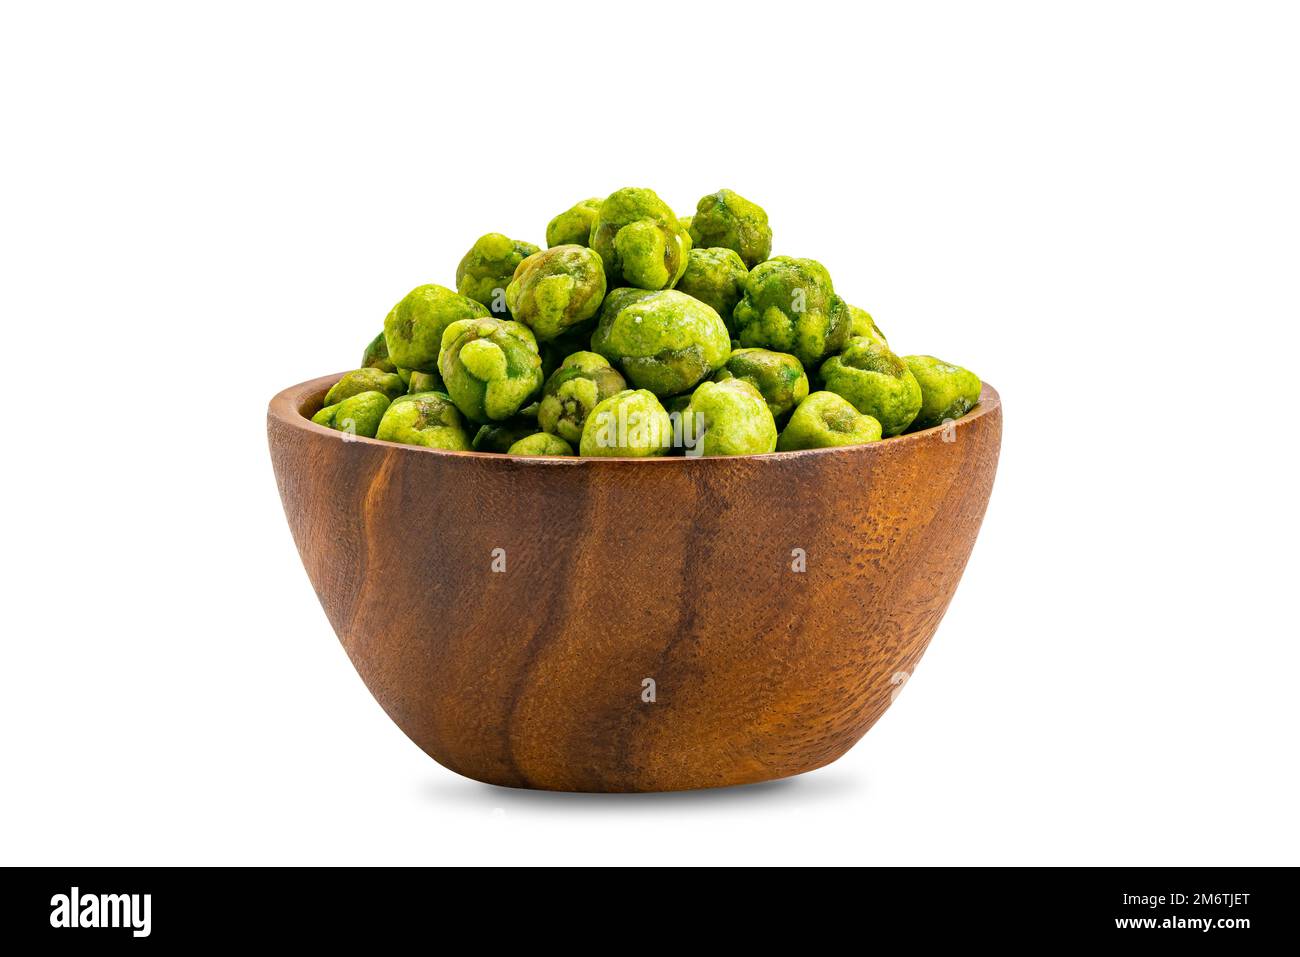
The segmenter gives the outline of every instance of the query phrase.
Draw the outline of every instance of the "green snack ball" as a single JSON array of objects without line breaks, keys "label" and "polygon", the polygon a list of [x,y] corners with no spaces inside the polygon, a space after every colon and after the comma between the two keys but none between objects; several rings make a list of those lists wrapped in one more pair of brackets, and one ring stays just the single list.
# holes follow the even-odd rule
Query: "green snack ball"
[{"label": "green snack ball", "polygon": [[400,367],[427,372],[436,370],[444,330],[458,320],[490,316],[489,310],[481,303],[435,284],[427,284],[412,290],[390,312],[385,321],[385,335],[391,360]]},{"label": "green snack ball", "polygon": [[835,293],[830,276],[824,266],[814,260],[780,256],[761,263],[751,269],[746,279],[744,296],[732,314],[741,346],[766,348],[795,355],[806,368],[813,368],[827,357],[841,351],[848,341],[851,318],[847,304]]},{"label": "green snack ball", "polygon": [[326,406],[338,403],[345,399],[363,392],[374,391],[383,392],[390,400],[406,393],[406,385],[398,374],[387,372],[374,368],[364,368],[345,373],[325,395],[324,402]]},{"label": "green snack ball", "polygon": [[539,432],[521,439],[509,447],[507,454],[521,456],[573,456],[575,451],[569,442],[558,436],[544,432]]},{"label": "green snack ball", "polygon": [[864,444],[880,440],[882,436],[881,423],[871,416],[860,413],[849,401],[832,392],[820,391],[812,393],[798,405],[778,440],[777,451],[784,451]]},{"label": "green snack ball", "polygon": [[509,318],[506,296],[507,288],[519,264],[527,257],[539,252],[539,247],[530,243],[512,239],[500,233],[488,233],[479,238],[461,260],[455,274],[458,293],[488,307],[492,315],[498,318]]},{"label": "green snack ball", "polygon": [[687,216],[678,216],[678,220],[681,227],[689,233],[693,220],[693,215],[689,215]]},{"label": "green snack ball", "polygon": [[395,367],[394,371],[401,378],[408,388],[410,392],[409,386],[414,370],[401,367]]},{"label": "green snack ball", "polygon": [[529,256],[520,263],[506,289],[506,306],[515,318],[532,329],[537,339],[542,342],[553,340],[572,328],[595,316],[606,293],[606,279],[600,255],[584,246],[569,244],[556,246]]},{"label": "green snack ball", "polygon": [[409,375],[407,393],[412,394],[435,391],[446,392],[445,387],[439,374],[435,371],[412,371]]},{"label": "green snack ball", "polygon": [[397,371],[396,367],[389,357],[387,343],[384,332],[382,330],[366,347],[363,353],[363,357],[360,367],[370,367],[379,369],[386,372],[392,372]]},{"label": "green snack ball", "polygon": [[758,389],[763,396],[774,418],[780,420],[809,394],[809,381],[800,362],[793,355],[755,348],[742,348],[733,350],[724,367],[715,374],[714,380],[719,382],[734,378],[746,381]]},{"label": "green snack ball", "polygon": [[742,298],[748,270],[738,254],[734,250],[718,247],[714,248],[693,248],[689,253],[687,267],[675,288],[709,305],[721,316],[728,327],[729,333],[734,335],[732,316],[736,306]]},{"label": "green snack ball", "polygon": [[481,452],[504,453],[516,442],[525,437],[535,434],[540,431],[535,420],[517,415],[502,423],[485,424],[481,426],[471,442],[472,449]]},{"label": "green snack ball", "polygon": [[701,383],[692,395],[686,414],[694,419],[690,424],[695,442],[693,448],[688,448],[688,454],[719,455],[741,455],[770,453],[775,450],[778,438],[775,422],[763,396],[753,384],[742,379],[733,378],[724,381]]},{"label": "green snack ball", "polygon": [[595,353],[582,351],[569,355],[546,381],[537,414],[537,421],[542,431],[556,435],[572,443],[580,442],[585,423],[590,413],[601,401],[627,389],[626,380],[605,358]]},{"label": "green snack ball", "polygon": [[375,438],[399,443],[459,451],[469,451],[470,442],[460,413],[447,395],[435,392],[400,397],[390,404],[378,426]]},{"label": "green snack ball", "polygon": [[691,243],[690,236],[681,226],[672,210],[650,189],[628,187],[615,192],[604,200],[592,225],[588,245],[601,256],[609,287],[627,285],[652,290],[671,288],[684,272]]},{"label": "green snack ball", "polygon": [[618,457],[637,457],[660,456],[668,453],[672,443],[672,424],[665,410],[653,393],[643,390],[625,390],[598,403],[587,418],[580,441],[580,455],[585,456]]},{"label": "green snack ball", "polygon": [[531,401],[542,384],[541,362],[535,337],[528,327],[516,322],[489,318],[459,320],[445,329],[439,361],[439,371],[455,404],[468,418],[479,423],[504,421]]},{"label": "green snack ball", "polygon": [[[632,384],[661,396],[668,396],[688,390],[723,366],[730,354],[731,341],[722,319],[712,307],[676,290],[662,290],[641,296],[609,297],[616,300],[609,309],[603,309],[598,326],[592,337],[592,349],[618,367]],[[629,303],[617,309],[623,300]]]},{"label": "green snack ball", "polygon": [[310,418],[313,423],[327,427],[332,428],[335,416],[338,408],[338,404],[323,406],[318,412]]},{"label": "green snack ball", "polygon": [[889,348],[887,340],[872,317],[867,311],[855,306],[849,305],[850,321],[850,338],[863,337],[887,349]]},{"label": "green snack ball", "polygon": [[546,240],[549,248],[564,245],[587,245],[590,237],[592,225],[603,201],[598,197],[583,200],[553,218],[548,224],[546,231]]},{"label": "green snack ball", "polygon": [[379,425],[390,404],[390,398],[382,392],[370,391],[356,394],[338,403],[331,425],[335,430],[367,437],[375,437]]},{"label": "green snack ball", "polygon": [[826,388],[850,401],[859,412],[878,419],[885,436],[899,435],[915,419],[922,405],[921,387],[905,361],[867,338],[854,338],[844,352],[827,360],[820,369]]},{"label": "green snack ball", "polygon": [[928,355],[910,355],[902,358],[920,385],[922,399],[920,411],[909,427],[913,431],[933,427],[946,421],[959,419],[978,404],[982,386],[980,379],[969,370]]},{"label": "green snack ball", "polygon": [[689,230],[693,245],[699,247],[722,247],[735,250],[749,269],[768,259],[771,251],[772,233],[766,212],[762,208],[728,189],[723,189],[699,199]]}]

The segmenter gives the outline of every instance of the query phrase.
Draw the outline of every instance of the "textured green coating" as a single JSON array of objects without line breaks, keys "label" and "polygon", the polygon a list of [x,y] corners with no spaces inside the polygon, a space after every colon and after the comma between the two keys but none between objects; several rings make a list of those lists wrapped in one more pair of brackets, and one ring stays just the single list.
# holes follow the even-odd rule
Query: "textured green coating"
[{"label": "textured green coating", "polygon": [[686,269],[675,288],[711,306],[723,319],[731,336],[735,335],[732,316],[735,308],[743,296],[748,270],[738,254],[733,250],[719,247],[711,248],[697,248],[690,250]]},{"label": "textured green coating", "polygon": [[910,355],[903,358],[920,386],[922,398],[921,410],[909,427],[913,431],[933,427],[947,421],[961,418],[978,403],[982,385],[978,376],[964,368],[928,355]]},{"label": "textured green coating", "polygon": [[363,368],[346,373],[325,395],[324,406],[334,405],[345,399],[363,392],[376,391],[383,393],[391,400],[405,393],[407,387],[398,374],[386,372],[375,368]]},{"label": "textured green coating", "polygon": [[582,351],[569,355],[546,381],[537,416],[538,425],[545,432],[557,435],[571,443],[579,443],[588,415],[601,401],[627,389],[626,379],[603,357],[595,353]]},{"label": "textured green coating", "polygon": [[522,456],[571,456],[575,454],[573,447],[569,442],[558,436],[544,432],[539,432],[521,439],[509,447],[508,454]]},{"label": "textured green coating", "polygon": [[351,396],[337,404],[331,427],[336,430],[360,436],[375,437],[380,422],[390,404],[390,398],[382,392],[368,391]]},{"label": "textured green coating", "polygon": [[714,380],[719,382],[734,378],[746,381],[758,389],[763,396],[774,418],[779,421],[809,394],[809,381],[803,367],[793,355],[755,348],[742,348],[733,350],[724,367],[715,374]]},{"label": "textured green coating", "polygon": [[436,371],[443,333],[448,326],[460,320],[489,316],[489,310],[483,304],[436,284],[427,284],[412,290],[390,312],[385,321],[385,335],[391,359],[399,366],[418,371]]},{"label": "textured green coating", "polygon": [[363,357],[360,367],[367,367],[376,368],[386,372],[393,372],[397,371],[396,367],[389,357],[385,335],[382,330],[366,347],[363,353]]},{"label": "textured green coating", "polygon": [[681,227],[689,233],[693,220],[693,214],[686,216],[678,216],[678,220]]},{"label": "textured green coating", "polygon": [[445,386],[438,372],[434,371],[414,371],[410,373],[407,390],[408,394],[417,394],[423,392],[446,392]]},{"label": "textured green coating", "polygon": [[745,347],[762,347],[795,355],[806,368],[814,367],[827,357],[840,351],[848,342],[851,319],[848,306],[834,291],[830,276],[824,266],[814,260],[781,256],[763,262],[752,268],[746,279],[744,296],[734,310],[733,319],[739,342]]},{"label": "textured green coating", "polygon": [[528,327],[516,322],[487,318],[457,321],[445,329],[438,370],[455,405],[470,419],[480,423],[502,421],[513,415],[531,401],[543,383],[540,357],[535,337]]},{"label": "textured green coating", "polygon": [[539,342],[553,341],[570,329],[595,316],[605,296],[606,279],[600,255],[584,246],[569,244],[556,246],[529,256],[521,262],[506,290],[506,305],[515,319],[531,328]]},{"label": "textured green coating", "polygon": [[322,407],[311,419],[313,423],[331,428],[339,405],[335,404]]},{"label": "textured green coating", "polygon": [[583,200],[553,218],[546,227],[546,240],[549,248],[564,245],[588,245],[592,226],[598,214],[603,199],[597,197]]},{"label": "textured green coating", "polygon": [[723,247],[736,251],[749,269],[769,258],[771,250],[772,233],[766,212],[756,204],[727,189],[723,189],[699,199],[689,230],[693,245],[699,247]]},{"label": "textured green coating", "polygon": [[535,434],[540,431],[535,420],[520,415],[516,415],[502,423],[494,423],[482,425],[471,441],[472,450],[484,452],[505,453],[509,447],[522,438]]},{"label": "textured green coating", "polygon": [[461,415],[449,397],[443,393],[432,392],[400,397],[392,402],[383,416],[376,433],[376,438],[406,444],[458,451],[470,451],[470,443]]},{"label": "textured green coating", "polygon": [[687,411],[693,418],[692,426],[697,436],[702,436],[702,455],[740,455],[769,453],[775,450],[778,438],[775,422],[766,402],[758,389],[746,380],[733,378],[725,381],[701,383],[693,393]]},{"label": "textured green coating", "polygon": [[785,451],[865,444],[882,439],[881,423],[871,416],[862,414],[847,400],[831,392],[821,391],[812,393],[799,404],[781,434],[777,446],[777,451]]},{"label": "textured green coating", "polygon": [[842,354],[828,359],[820,370],[826,389],[847,399],[861,413],[872,416],[879,422],[885,436],[894,436],[904,431],[916,417],[922,405],[921,387],[905,361],[867,338],[853,338]]},{"label": "textured green coating", "polygon": [[479,238],[461,260],[455,274],[458,293],[486,306],[496,318],[509,318],[506,291],[517,268],[524,259],[540,250],[536,245],[513,239],[499,233],[488,233]]},{"label": "textured green coating", "polygon": [[850,338],[863,337],[887,349],[889,348],[887,340],[872,317],[867,311],[849,304],[850,320]]},{"label": "textured green coating", "polygon": [[643,457],[664,455],[670,450],[672,441],[672,424],[667,413],[655,395],[647,390],[626,390],[599,402],[587,418],[580,441],[580,455],[586,456],[619,457]]},{"label": "textured green coating", "polygon": [[629,303],[614,311],[615,307],[604,309],[592,340],[592,349],[617,366],[635,387],[647,389],[659,396],[669,396],[688,390],[723,366],[730,354],[731,341],[725,325],[715,310],[698,300],[674,290],[663,290],[642,296],[620,297]]},{"label": "textured green coating", "polygon": [[681,226],[672,210],[650,189],[628,187],[615,192],[604,200],[592,225],[588,245],[602,257],[609,287],[626,285],[652,290],[671,288],[684,273],[691,244],[690,236]]}]

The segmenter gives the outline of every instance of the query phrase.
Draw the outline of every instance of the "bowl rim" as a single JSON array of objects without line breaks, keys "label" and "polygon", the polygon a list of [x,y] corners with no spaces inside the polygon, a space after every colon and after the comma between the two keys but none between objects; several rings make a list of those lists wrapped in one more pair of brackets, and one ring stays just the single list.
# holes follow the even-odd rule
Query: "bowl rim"
[{"label": "bowl rim", "polygon": [[[370,444],[387,449],[400,449],[412,453],[471,459],[485,459],[531,466],[595,467],[602,463],[660,463],[660,467],[672,467],[669,463],[722,462],[780,460],[819,455],[871,455],[932,439],[949,425],[942,424],[923,430],[862,444],[734,456],[587,456],[519,456],[506,453],[448,450],[393,442],[345,433],[312,422],[303,409],[322,399],[327,390],[351,369],[298,383],[283,390],[270,399],[266,416],[285,426],[332,437],[341,442]],[[969,428],[978,420],[1001,409],[999,391],[983,382],[979,402],[970,412],[949,424],[958,430]]]}]

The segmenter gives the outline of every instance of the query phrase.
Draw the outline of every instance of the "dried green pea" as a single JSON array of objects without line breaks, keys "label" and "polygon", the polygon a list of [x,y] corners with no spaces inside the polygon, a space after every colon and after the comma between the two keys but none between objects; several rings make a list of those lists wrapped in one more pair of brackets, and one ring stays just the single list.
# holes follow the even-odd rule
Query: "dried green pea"
[{"label": "dried green pea", "polygon": [[947,421],[959,419],[976,406],[979,401],[982,385],[978,376],[964,368],[927,355],[911,355],[903,358],[920,386],[922,398],[920,410],[909,429],[915,431],[939,425]]},{"label": "dried green pea", "polygon": [[469,451],[470,443],[461,415],[449,396],[434,392],[399,397],[390,404],[377,429],[375,438],[399,443],[457,451]]},{"label": "dried green pea", "polygon": [[411,371],[409,375],[407,393],[412,394],[436,391],[445,393],[446,389],[440,375],[435,371]]},{"label": "dried green pea", "polygon": [[771,250],[772,233],[766,212],[756,204],[726,188],[700,198],[689,228],[693,245],[697,247],[723,247],[736,251],[749,269],[769,258]]},{"label": "dried green pea", "polygon": [[904,360],[866,338],[854,338],[842,354],[827,360],[819,369],[827,390],[844,397],[861,413],[872,416],[879,422],[885,436],[898,435],[911,424],[921,409],[922,393],[918,381]]},{"label": "dried green pea", "polygon": [[517,441],[540,431],[535,419],[530,419],[516,415],[502,423],[491,423],[481,426],[471,442],[473,450],[482,452],[505,453]]},{"label": "dried green pea", "polygon": [[542,431],[557,435],[571,443],[580,442],[584,425],[589,414],[602,400],[627,389],[626,380],[605,358],[595,353],[582,351],[569,355],[546,381],[537,414],[537,421]]},{"label": "dried green pea", "polygon": [[788,451],[865,444],[879,440],[882,436],[881,424],[874,417],[860,413],[848,400],[832,392],[820,391],[808,395],[794,411],[780,436],[777,446],[777,451]]},{"label": "dried green pea", "polygon": [[597,217],[602,201],[598,196],[583,200],[553,218],[548,224],[546,231],[546,240],[549,247],[573,244],[587,246],[590,237],[592,224]]},{"label": "dried green pea", "polygon": [[774,418],[780,420],[809,394],[809,381],[803,367],[793,355],[755,348],[740,348],[732,351],[725,366],[715,374],[714,380],[719,381],[734,378],[746,381],[758,389],[763,396]]},{"label": "dried green pea", "polygon": [[544,432],[539,432],[521,439],[509,447],[508,454],[519,456],[571,456],[575,454],[572,446],[569,442],[558,436]]},{"label": "dried green pea", "polygon": [[666,455],[672,444],[672,423],[658,399],[651,391],[643,390],[626,390],[599,402],[587,418],[580,441],[581,456],[624,457],[645,457]]},{"label": "dried green pea", "polygon": [[346,398],[333,407],[335,411],[331,427],[338,431],[366,437],[375,437],[379,425],[390,404],[390,397],[379,391],[367,391]]},{"label": "dried green pea", "polygon": [[848,305],[835,293],[829,272],[815,260],[781,256],[765,261],[752,268],[746,278],[744,295],[733,312],[734,326],[741,346],[763,348],[795,355],[805,368],[814,368],[827,357],[841,351],[848,341],[851,321]]},{"label": "dried green pea", "polygon": [[396,367],[389,357],[387,343],[383,330],[366,346],[360,367],[370,367],[379,369],[386,372],[393,372],[397,371]]},{"label": "dried green pea", "polygon": [[855,306],[849,305],[850,321],[850,338],[863,337],[887,349],[889,348],[886,338],[879,328],[872,316],[865,310]]},{"label": "dried green pea", "polygon": [[334,404],[323,407],[310,418],[313,423],[327,427],[332,428],[338,405]]},{"label": "dried green pea", "polygon": [[516,322],[489,318],[456,321],[445,330],[439,362],[439,371],[455,404],[468,418],[479,423],[503,421],[514,415],[532,400],[542,385],[541,362],[535,337],[528,327]]},{"label": "dried green pea", "polygon": [[519,264],[526,258],[540,250],[536,245],[510,238],[500,233],[488,233],[479,238],[461,260],[455,274],[458,293],[482,304],[497,318],[510,318],[506,294],[508,286]]},{"label": "dried green pea", "polygon": [[742,455],[770,453],[775,450],[778,438],[777,428],[767,404],[759,390],[747,380],[733,378],[724,381],[701,383],[693,392],[687,411],[690,418],[689,429],[697,439],[687,454],[720,455]]},{"label": "dried green pea", "polygon": [[592,350],[602,355],[620,370],[632,384],[661,396],[669,396],[688,390],[723,366],[730,354],[731,342],[725,325],[715,310],[698,300],[674,290],[618,295],[623,291],[617,290],[608,297],[592,340]]},{"label": "dried green pea", "polygon": [[625,285],[652,290],[671,288],[684,273],[691,244],[690,236],[681,226],[672,210],[650,189],[629,187],[616,191],[604,200],[592,225],[588,245],[601,256],[610,288]]},{"label": "dried green pea", "polygon": [[733,311],[743,296],[748,270],[738,254],[733,250],[719,247],[713,248],[697,248],[690,250],[686,269],[675,288],[711,306],[721,317],[728,328],[729,334],[734,336]]},{"label": "dried green pea", "polygon": [[407,388],[398,374],[386,372],[375,368],[363,368],[346,373],[329,389],[324,398],[324,406],[334,405],[349,397],[368,391],[378,391],[392,399],[403,394]]},{"label": "dried green pea", "polygon": [[553,247],[529,256],[520,263],[506,289],[506,306],[515,319],[531,328],[539,342],[551,341],[595,316],[605,296],[606,278],[600,255],[584,246],[568,244]]},{"label": "dried green pea", "polygon": [[436,371],[443,333],[448,326],[459,320],[490,316],[490,312],[483,304],[436,284],[426,284],[413,289],[390,311],[385,321],[385,335],[390,357],[397,366],[418,371]]}]

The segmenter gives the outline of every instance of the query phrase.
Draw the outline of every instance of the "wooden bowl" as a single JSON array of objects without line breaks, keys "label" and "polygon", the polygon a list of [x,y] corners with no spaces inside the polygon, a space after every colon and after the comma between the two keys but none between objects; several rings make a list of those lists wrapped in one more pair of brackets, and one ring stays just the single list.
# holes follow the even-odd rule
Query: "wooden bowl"
[{"label": "wooden bowl", "polygon": [[737,785],[793,775],[827,765],[848,751],[884,712],[918,663],[949,604],[977,536],[994,480],[1001,435],[1000,397],[986,385],[977,408],[956,423],[870,445],[744,457],[629,459],[532,458],[433,450],[353,437],[310,423],[335,375],[293,386],[270,401],[268,441],[284,509],[308,575],[345,650],[375,698],[401,729],[441,765],[470,778],[505,786],[592,792],[659,791]]}]

